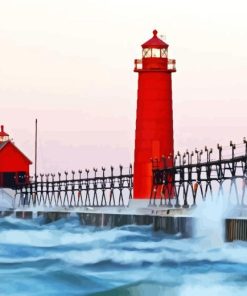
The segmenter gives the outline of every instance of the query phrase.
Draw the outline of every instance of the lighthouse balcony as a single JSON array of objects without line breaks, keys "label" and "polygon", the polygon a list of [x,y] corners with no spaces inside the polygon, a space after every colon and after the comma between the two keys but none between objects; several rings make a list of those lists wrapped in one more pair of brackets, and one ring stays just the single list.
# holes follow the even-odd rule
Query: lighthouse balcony
[{"label": "lighthouse balcony", "polygon": [[176,72],[176,60],[174,59],[168,59],[168,70],[172,72]]},{"label": "lighthouse balcony", "polygon": [[142,60],[140,59],[135,59],[134,62],[134,67],[135,65],[134,70],[135,71],[142,70]]},{"label": "lighthouse balcony", "polygon": [[176,60],[172,59],[160,58],[150,58],[146,59],[135,59],[134,62],[134,72],[149,71],[159,71],[176,72]]}]

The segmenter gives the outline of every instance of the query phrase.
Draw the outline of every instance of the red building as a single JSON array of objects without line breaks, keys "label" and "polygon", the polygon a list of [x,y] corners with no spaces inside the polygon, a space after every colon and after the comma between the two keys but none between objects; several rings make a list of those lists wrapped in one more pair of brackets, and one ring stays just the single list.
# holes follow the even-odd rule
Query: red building
[{"label": "red building", "polygon": [[[153,37],[142,45],[142,59],[135,61],[135,67],[134,71],[138,73],[138,83],[137,114],[136,123],[135,146],[134,175],[134,198],[149,198],[151,193],[152,183],[152,165],[160,167],[168,166],[173,166],[173,121],[172,98],[172,81],[171,74],[176,71],[175,64],[175,60],[168,59],[168,45],[157,36],[158,31],[154,30]],[[157,191],[157,198],[161,193]]]},{"label": "red building", "polygon": [[23,184],[29,180],[29,167],[32,163],[14,144],[9,138],[9,135],[4,131],[4,127],[2,124],[0,134],[0,187],[13,187],[17,184]]}]

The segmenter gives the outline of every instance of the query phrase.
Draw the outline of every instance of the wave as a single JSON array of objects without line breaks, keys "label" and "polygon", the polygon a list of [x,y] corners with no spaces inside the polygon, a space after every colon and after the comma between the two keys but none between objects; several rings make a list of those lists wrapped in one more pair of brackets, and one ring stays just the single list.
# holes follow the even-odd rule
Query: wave
[{"label": "wave", "polygon": [[[198,236],[194,238],[183,238],[178,235],[166,235],[161,232],[153,232],[151,226],[125,226],[113,229],[82,226],[78,218],[62,219],[45,225],[43,220],[39,218],[32,220],[21,220],[10,217],[0,218],[0,274],[6,281],[0,281],[0,295],[62,295],[114,295],[204,295],[199,293],[200,289],[214,295],[221,293],[229,296],[236,287],[242,288],[234,294],[239,295],[246,295],[247,242],[239,242],[216,244],[205,244],[205,236]],[[44,292],[44,282],[47,287]]]},{"label": "wave", "polygon": [[167,284],[162,284],[155,282],[150,281],[142,281],[130,284],[104,291],[88,294],[91,296],[148,296],[152,295],[161,296],[177,296],[184,295],[182,296],[201,295],[199,296],[218,295],[230,296],[234,295],[245,296],[247,291],[245,287],[242,291],[235,286],[211,284],[212,285],[202,285],[197,283],[193,283],[184,285],[179,283],[179,281],[173,285]]}]

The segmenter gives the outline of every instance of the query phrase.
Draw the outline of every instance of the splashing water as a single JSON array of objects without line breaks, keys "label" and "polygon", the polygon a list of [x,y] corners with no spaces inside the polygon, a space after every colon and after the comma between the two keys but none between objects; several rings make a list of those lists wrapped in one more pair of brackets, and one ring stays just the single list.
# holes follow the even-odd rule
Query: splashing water
[{"label": "splashing water", "polygon": [[223,198],[218,198],[216,196],[206,200],[197,207],[196,207],[192,215],[196,218],[196,222],[194,226],[194,231],[195,237],[201,237],[201,244],[203,248],[207,248],[220,247],[223,245],[225,238],[225,219],[228,215],[232,208],[229,204],[227,204]]},{"label": "splashing water", "polygon": [[[169,236],[159,232],[153,233],[151,226],[140,227],[134,226],[127,226],[115,229],[88,227],[82,226],[76,217],[44,225],[42,219],[26,221],[9,217],[0,219],[0,295],[126,295],[219,295],[247,295],[247,244],[243,242],[224,243],[221,239],[220,243],[211,243],[216,240],[214,235],[211,236],[211,242],[206,244],[206,235],[211,226],[209,222],[201,226],[201,232],[195,238],[185,239],[178,236]],[[202,215],[199,208],[198,215]],[[218,223],[212,223],[213,227]],[[213,217],[212,212],[209,217]]]}]

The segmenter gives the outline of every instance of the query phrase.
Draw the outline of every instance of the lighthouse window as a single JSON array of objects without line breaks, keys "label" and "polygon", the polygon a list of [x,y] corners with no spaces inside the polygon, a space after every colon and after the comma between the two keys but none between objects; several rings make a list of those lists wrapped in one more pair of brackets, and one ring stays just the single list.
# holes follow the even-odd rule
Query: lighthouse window
[{"label": "lighthouse window", "polygon": [[9,137],[7,136],[0,136],[0,142],[5,142],[9,140]]},{"label": "lighthouse window", "polygon": [[151,57],[151,52],[152,54],[151,49],[152,48],[146,48],[144,49],[143,50],[143,58],[147,58]]},{"label": "lighthouse window", "polygon": [[167,58],[167,49],[161,49],[161,57],[163,58]]},{"label": "lighthouse window", "polygon": [[160,58],[160,49],[153,48],[152,51],[152,57],[155,57]]}]

